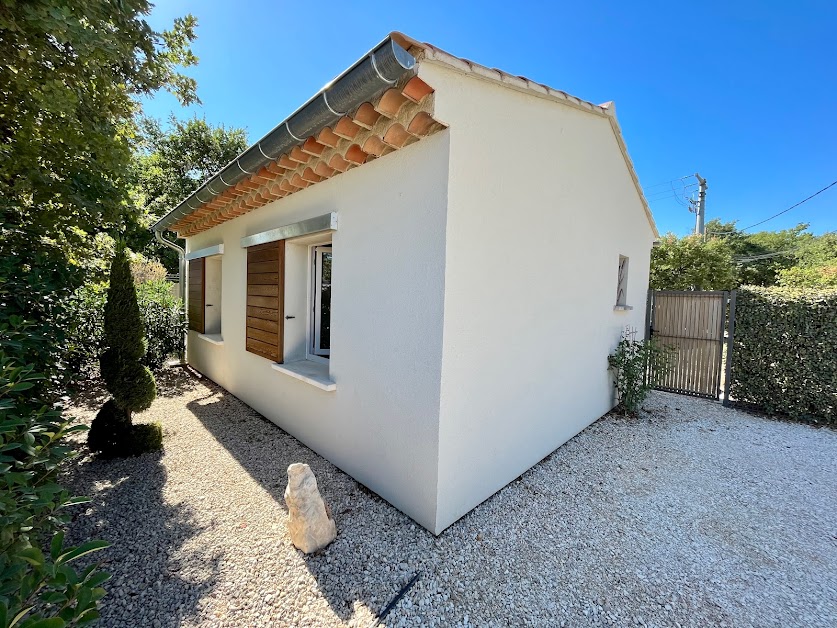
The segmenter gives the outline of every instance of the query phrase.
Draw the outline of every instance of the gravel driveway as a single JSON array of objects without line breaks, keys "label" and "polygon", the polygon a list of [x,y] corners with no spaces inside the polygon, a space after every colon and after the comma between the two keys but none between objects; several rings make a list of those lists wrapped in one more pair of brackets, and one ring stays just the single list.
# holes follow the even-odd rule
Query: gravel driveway
[{"label": "gravel driveway", "polygon": [[[103,610],[103,626],[369,626],[416,572],[419,579],[380,624],[453,626],[476,625],[837,626],[837,432],[753,417],[706,401],[661,393],[653,394],[641,419],[603,418],[436,538],[216,385],[175,368],[160,381],[162,396],[139,420],[162,420],[165,432],[165,453],[120,461],[80,460],[66,480],[78,492],[94,499],[75,519],[70,536],[106,538],[114,545],[100,555],[113,575]],[[286,512],[282,497],[289,463],[310,463],[337,521],[339,538],[321,554],[306,557],[294,549],[286,535]],[[97,400],[89,398],[71,411],[86,422],[92,419]]]}]

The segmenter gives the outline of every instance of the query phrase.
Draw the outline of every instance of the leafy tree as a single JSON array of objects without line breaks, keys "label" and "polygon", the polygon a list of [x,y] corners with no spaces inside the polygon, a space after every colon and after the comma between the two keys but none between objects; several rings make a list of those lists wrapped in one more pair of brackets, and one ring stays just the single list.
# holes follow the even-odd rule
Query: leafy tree
[{"label": "leafy tree", "polygon": [[688,236],[680,238],[670,232],[652,249],[650,283],[651,288],[659,290],[730,290],[737,286],[737,270],[733,260],[732,249],[726,241],[720,238],[711,238],[705,241],[701,236]]},{"label": "leafy tree", "polygon": [[816,237],[807,231],[809,224],[801,223],[792,228],[779,231],[764,231],[749,233],[738,230],[735,221],[725,223],[715,218],[706,223],[707,236],[723,239],[730,247],[739,267],[739,283],[745,285],[771,286],[776,284],[780,273],[796,264],[797,252],[812,242]]},{"label": "leafy tree", "polygon": [[65,375],[63,384],[69,383],[68,372],[59,368],[65,324],[61,309],[69,296],[85,279],[86,272],[97,264],[89,252],[96,233],[116,227],[132,210],[129,202],[131,151],[137,134],[135,120],[140,98],[165,88],[185,103],[197,102],[194,80],[179,73],[177,69],[197,63],[190,49],[196,22],[191,16],[176,20],[172,29],[157,34],[144,19],[152,7],[146,0],[127,0],[117,3],[106,0],[5,0],[0,6],[0,160],[0,281],[6,284],[1,305],[3,316],[21,316],[39,326],[53,341],[35,369],[55,376]]},{"label": "leafy tree", "polygon": [[780,271],[778,284],[783,287],[796,288],[837,288],[837,258],[831,264],[812,267],[796,266]]},{"label": "leafy tree", "polygon": [[830,232],[814,238],[799,248],[796,255],[796,263],[793,267],[781,270],[779,274],[779,284],[788,287],[811,288],[822,288],[837,287],[837,232]]},{"label": "leafy tree", "polygon": [[[144,21],[152,5],[144,0],[3,0],[0,4],[0,178],[0,330],[24,330],[3,340],[0,422],[9,418],[14,425],[2,425],[2,449],[17,467],[14,473],[3,467],[0,497],[2,516],[24,517],[0,521],[2,541],[18,549],[0,551],[0,625],[22,616],[17,625],[54,626],[95,619],[102,578],[89,568],[80,578],[65,564],[80,552],[65,553],[59,529],[64,520],[57,510],[72,503],[50,478],[71,449],[61,439],[68,429],[59,412],[50,410],[73,376],[62,365],[68,319],[65,306],[72,292],[84,280],[88,244],[97,232],[114,228],[131,212],[129,174],[139,101],[161,89],[171,90],[184,104],[197,101],[194,81],[178,71],[197,62],[190,49],[196,22],[191,16],[176,20],[172,29],[157,34]],[[14,399],[8,399],[9,386],[15,387]],[[5,362],[7,353],[14,352],[14,361]],[[42,547],[50,547],[50,556],[43,556]]]},{"label": "leafy tree", "polygon": [[826,265],[832,265],[837,258],[837,231],[833,232],[828,232],[813,238],[801,246],[796,256],[798,265],[806,267],[814,267]]},{"label": "leafy tree", "polygon": [[205,119],[194,117],[182,122],[171,116],[167,129],[157,119],[143,118],[140,124],[141,136],[134,156],[133,169],[135,180],[134,201],[140,212],[129,236],[131,248],[162,260],[171,272],[177,272],[178,264],[176,253],[154,241],[149,228],[154,222],[194,191],[201,183],[226,165],[247,147],[247,136],[244,129],[211,126]]},{"label": "leafy tree", "polygon": [[129,260],[125,246],[119,246],[113,261],[104,314],[104,343],[106,348],[100,359],[101,373],[107,389],[113,398],[107,402],[92,423],[88,439],[88,443],[92,450],[108,455],[120,456],[143,452],[137,449],[134,426],[130,423],[132,413],[149,408],[156,395],[155,380],[150,370],[141,361],[147,350],[144,326],[139,308]]},{"label": "leafy tree", "polygon": [[775,231],[763,231],[749,234],[737,229],[735,222],[722,222],[718,219],[707,221],[707,234],[723,239],[730,247],[739,266],[739,283],[746,285],[771,286],[778,284],[793,287],[827,287],[837,285],[837,233],[833,232],[815,236],[808,231],[808,224],[802,223],[790,229]]},{"label": "leafy tree", "polygon": [[177,66],[193,66],[197,60],[188,46],[194,39],[195,17],[178,18],[171,30],[155,34],[144,19],[152,7],[146,0],[124,0],[118,3],[107,0],[6,0],[0,8],[0,147],[4,167],[0,172],[0,195],[4,200],[4,211],[15,223],[30,226],[39,234],[55,237],[57,231],[70,238],[69,227],[77,227],[86,232],[95,231],[103,224],[115,222],[126,209],[127,191],[124,178],[130,163],[137,99],[165,88],[186,104],[197,101],[194,80],[177,72]]}]

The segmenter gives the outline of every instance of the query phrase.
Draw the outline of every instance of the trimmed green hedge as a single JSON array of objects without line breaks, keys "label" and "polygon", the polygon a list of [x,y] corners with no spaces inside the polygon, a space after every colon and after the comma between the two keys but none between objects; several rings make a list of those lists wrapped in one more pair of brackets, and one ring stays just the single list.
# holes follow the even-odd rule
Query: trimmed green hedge
[{"label": "trimmed green hedge", "polygon": [[731,381],[731,395],[737,401],[753,404],[771,413],[785,414],[793,418],[810,422],[837,425],[837,290],[745,287],[738,290]]}]

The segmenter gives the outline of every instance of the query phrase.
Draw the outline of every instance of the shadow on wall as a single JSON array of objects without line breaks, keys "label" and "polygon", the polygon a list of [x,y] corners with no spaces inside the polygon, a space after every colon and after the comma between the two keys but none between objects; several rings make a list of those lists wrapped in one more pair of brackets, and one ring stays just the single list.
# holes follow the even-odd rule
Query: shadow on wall
[{"label": "shadow on wall", "polygon": [[92,555],[112,577],[104,586],[108,592],[102,606],[102,626],[124,625],[131,618],[139,625],[178,625],[194,612],[199,602],[216,585],[222,554],[208,550],[191,550],[180,557],[179,549],[204,530],[194,524],[192,510],[188,504],[170,505],[165,502],[162,492],[168,478],[161,461],[162,452],[123,460],[100,460],[88,458],[73,467],[66,483],[70,491],[93,498],[84,511],[78,511],[68,529],[68,543],[78,544],[90,538],[105,539],[112,547]]},{"label": "shadow on wall", "polygon": [[[420,561],[427,560],[434,542],[433,536],[375,494],[219,386],[204,378],[200,381],[210,394],[207,398],[189,403],[187,407],[211,434],[287,513],[283,495],[287,482],[287,467],[294,462],[308,463],[317,478],[321,494],[331,509],[338,527],[338,538],[321,552],[304,557],[306,566],[317,582],[322,595],[342,621],[366,617],[365,606],[372,614],[365,619],[375,617],[418,569]],[[286,535],[286,519],[282,518],[281,534]],[[291,545],[278,551],[298,552]],[[215,397],[216,401],[207,403],[208,397]]]}]

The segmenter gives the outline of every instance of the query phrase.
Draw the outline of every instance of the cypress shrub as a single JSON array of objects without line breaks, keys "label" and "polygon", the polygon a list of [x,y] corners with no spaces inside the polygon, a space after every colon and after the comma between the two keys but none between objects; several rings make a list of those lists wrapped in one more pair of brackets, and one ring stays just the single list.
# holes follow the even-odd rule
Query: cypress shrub
[{"label": "cypress shrub", "polygon": [[[166,281],[155,280],[136,285],[138,302],[143,319],[148,350],[140,361],[155,373],[161,371],[169,357],[182,355],[185,350],[184,340],[186,331],[186,321],[182,301],[172,293],[170,284]],[[68,335],[69,355],[67,361],[68,368],[83,379],[93,379],[99,375],[100,358],[104,344],[104,312],[108,286],[108,282],[88,284],[76,291],[69,303],[70,322]]]},{"label": "cypress shrub", "polygon": [[731,395],[737,401],[751,404],[770,412],[809,422],[837,425],[837,306],[837,290],[745,287],[738,290],[731,377]]},{"label": "cypress shrub", "polygon": [[112,397],[103,407],[93,422],[88,437],[88,444],[91,449],[107,457],[139,454],[145,452],[150,443],[158,445],[154,449],[159,449],[161,438],[149,439],[145,436],[146,426],[138,430],[131,422],[132,413],[148,409],[156,396],[156,385],[152,372],[140,362],[147,351],[144,326],[139,308],[127,253],[123,245],[116,250],[111,269],[110,280],[104,314],[103,338],[105,350],[100,359],[100,370],[106,386]]}]

